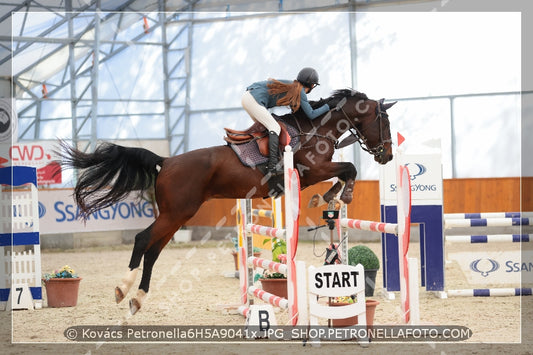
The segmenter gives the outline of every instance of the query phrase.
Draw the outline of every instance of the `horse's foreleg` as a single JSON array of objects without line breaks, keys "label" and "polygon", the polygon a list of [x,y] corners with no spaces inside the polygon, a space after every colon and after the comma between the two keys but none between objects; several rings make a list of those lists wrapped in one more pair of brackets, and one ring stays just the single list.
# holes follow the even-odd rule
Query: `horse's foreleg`
[{"label": "horse's foreleg", "polygon": [[134,282],[136,278],[141,261],[143,255],[147,248],[150,239],[152,227],[154,225],[150,225],[149,227],[136,235],[135,239],[134,246],[131,258],[129,265],[129,270],[126,274],[122,280],[122,285],[115,287],[115,298],[117,303],[120,303],[125,297],[129,291]]},{"label": "horse's foreleg", "polygon": [[342,188],[342,184],[339,180],[323,195],[323,199],[327,202],[329,203],[341,190]]},{"label": "horse's foreleg", "polygon": [[351,203],[353,199],[353,194],[355,182],[355,179],[348,179],[345,184],[344,188],[340,197],[341,201],[342,201],[347,204]]},{"label": "horse's foreleg", "polygon": [[[338,177],[340,181],[336,183],[325,193],[323,198],[325,202],[329,202],[342,190],[340,200],[349,205],[353,198],[353,191],[357,172],[355,167],[352,163],[346,162],[335,163],[331,162],[329,163],[321,163],[321,169],[315,172],[314,180],[307,182],[311,184],[329,179],[334,177]],[[342,189],[342,182],[346,183]]]},{"label": "horse's foreleg", "polygon": [[357,175],[357,170],[353,164],[349,163],[350,164],[345,165],[345,169],[339,177],[341,179],[345,182],[344,188],[341,194],[340,198],[344,203],[348,204],[352,202],[356,175]]}]

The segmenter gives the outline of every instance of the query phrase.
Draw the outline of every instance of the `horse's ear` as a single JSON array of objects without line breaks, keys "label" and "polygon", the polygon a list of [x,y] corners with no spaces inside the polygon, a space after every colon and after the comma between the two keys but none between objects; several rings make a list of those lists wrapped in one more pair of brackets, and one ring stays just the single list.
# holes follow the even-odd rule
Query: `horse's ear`
[{"label": "horse's ear", "polygon": [[391,103],[383,104],[383,100],[385,99],[380,100],[381,104],[382,102],[382,107],[385,111],[392,107],[393,105],[397,103],[397,101],[395,101]]}]

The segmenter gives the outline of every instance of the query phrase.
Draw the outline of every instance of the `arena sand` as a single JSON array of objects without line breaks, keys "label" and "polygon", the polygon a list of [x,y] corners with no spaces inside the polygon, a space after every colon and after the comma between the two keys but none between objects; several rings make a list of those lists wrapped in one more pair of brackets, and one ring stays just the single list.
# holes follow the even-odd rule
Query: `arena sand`
[{"label": "arena sand", "polygon": [[[283,342],[203,343],[127,343],[105,342],[77,343],[69,341],[63,333],[70,326],[96,325],[100,326],[133,325],[147,326],[156,325],[244,325],[243,316],[224,312],[224,306],[239,304],[239,279],[223,277],[234,268],[230,241],[210,241],[206,243],[172,244],[164,249],[154,268],[150,292],[141,310],[134,316],[129,315],[128,302],[140,279],[140,272],[136,284],[126,300],[117,305],[114,299],[114,289],[126,271],[131,253],[131,246],[121,246],[114,249],[104,248],[69,251],[43,251],[42,256],[42,271],[48,272],[67,264],[74,268],[83,279],[80,286],[78,306],[66,308],[47,308],[46,293],[43,288],[44,307],[40,310],[28,311],[2,312],[2,353],[17,354],[37,353],[74,354],[147,353],[203,353],[232,354],[251,353],[278,354],[282,352],[318,354],[354,351],[370,354],[393,352],[399,354],[427,354],[502,353],[523,354],[532,352],[531,334],[521,334],[521,321],[529,322],[533,319],[531,297],[454,298],[440,299],[420,288],[420,307],[421,323],[431,325],[459,325],[472,329],[472,338],[460,343],[439,342],[409,343],[405,342],[387,343],[371,343],[367,349],[352,341],[323,344],[319,347],[304,346],[301,342]],[[382,286],[381,269],[378,273],[375,297],[380,303],[376,310],[375,325],[400,325],[400,300],[385,300],[379,296]],[[322,265],[323,257],[314,256],[323,252],[327,244],[320,242],[315,246],[309,242],[302,242],[298,248],[297,259],[306,261],[306,265]],[[446,288],[467,288],[465,277],[455,264],[446,264]],[[287,324],[287,317],[284,312],[276,312],[278,324]],[[376,252],[381,259],[380,243],[364,243]],[[411,243],[410,256],[417,257],[419,244]],[[267,250],[263,256],[269,257]]]}]

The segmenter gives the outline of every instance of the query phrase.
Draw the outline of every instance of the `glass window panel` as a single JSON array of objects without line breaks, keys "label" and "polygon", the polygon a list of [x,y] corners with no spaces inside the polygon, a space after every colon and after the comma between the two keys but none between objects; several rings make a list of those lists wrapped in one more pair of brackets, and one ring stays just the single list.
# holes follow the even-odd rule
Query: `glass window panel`
[{"label": "glass window panel", "polygon": [[378,93],[390,97],[407,97],[478,93],[506,91],[515,91],[520,89],[520,64],[521,42],[520,13],[480,13],[410,12],[374,13],[358,13],[356,21],[358,82],[370,94]]},{"label": "glass window panel", "polygon": [[252,125],[252,119],[242,110],[229,111],[207,112],[192,114],[190,118],[190,131],[192,134],[189,144],[190,150],[212,146],[226,144],[223,138],[225,134],[224,127],[236,129],[243,129]]},{"label": "glass window panel", "polygon": [[313,67],[319,72],[321,85],[311,92],[310,99],[329,96],[332,90],[351,86],[349,37],[347,29],[347,13],[311,13],[249,19],[240,21],[205,23],[195,25],[193,33],[194,50],[191,65],[191,105],[193,110],[200,110],[210,108],[239,107],[242,94],[246,87],[256,81],[265,80],[270,77],[290,80],[294,79],[301,68],[307,66]]},{"label": "glass window panel", "polygon": [[98,122],[98,137],[102,139],[138,139],[161,138],[165,138],[165,133],[164,116],[154,115],[127,115],[129,116],[99,117]]},{"label": "glass window panel", "polygon": [[[394,106],[388,110],[391,128],[392,138],[396,149],[397,145],[397,132],[401,133],[406,139],[405,148],[407,153],[412,153],[416,154],[425,153],[432,153],[435,151],[429,147],[434,144],[440,144],[442,154],[443,166],[443,174],[444,178],[450,178],[452,173],[451,168],[451,141],[450,108],[449,100],[445,99],[429,99],[427,100],[404,100],[400,101]],[[361,164],[358,168],[361,179],[368,180],[375,180],[379,179],[379,166],[374,160],[372,156],[366,152],[360,150]]]},{"label": "glass window panel", "polygon": [[522,176],[526,176],[530,177],[533,176],[533,159],[532,155],[533,149],[533,139],[531,138],[533,134],[533,94],[527,94],[523,96],[522,103],[522,117],[521,121],[522,127]]},{"label": "glass window panel", "polygon": [[497,96],[457,98],[454,105],[454,122],[456,142],[456,151],[455,161],[458,178],[501,177],[520,176],[520,161],[521,147],[520,142],[521,116],[520,95],[499,95]]}]

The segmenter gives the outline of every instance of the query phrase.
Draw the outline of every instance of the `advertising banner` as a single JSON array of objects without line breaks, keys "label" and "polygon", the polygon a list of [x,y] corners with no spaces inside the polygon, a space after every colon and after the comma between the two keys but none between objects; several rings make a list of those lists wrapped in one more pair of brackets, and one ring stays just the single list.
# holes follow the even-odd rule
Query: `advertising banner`
[{"label": "advertising banner", "polygon": [[[403,154],[401,164],[408,167],[410,173],[412,200],[412,205],[442,205],[443,188],[441,158],[440,154]],[[396,205],[396,182],[395,157],[392,162],[380,167],[380,197],[382,205]]]},{"label": "advertising banner", "polygon": [[483,250],[477,253],[475,251],[448,253],[448,257],[452,260],[458,263],[469,284],[498,286],[505,285],[518,285],[521,281],[525,283],[527,282],[531,285],[533,270],[533,252],[521,251],[519,245],[514,245],[514,251],[489,251]]},{"label": "advertising banner", "polygon": [[101,210],[89,216],[89,219],[85,222],[79,219],[80,212],[72,197],[73,189],[60,189],[56,190],[39,190],[39,204],[40,230],[41,234],[71,233],[80,232],[144,229],[154,222],[154,211],[151,202],[137,199],[137,194],[133,193],[126,199],[107,208]]},{"label": "advertising banner", "polygon": [[53,152],[57,144],[55,141],[42,141],[44,142],[20,143],[14,144],[10,147],[6,151],[2,150],[0,158],[0,167],[11,166],[28,166],[37,168],[37,181],[38,185],[42,185],[57,184],[61,183],[61,173],[59,164],[55,161],[58,159]]}]

